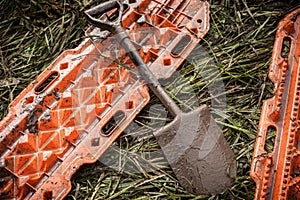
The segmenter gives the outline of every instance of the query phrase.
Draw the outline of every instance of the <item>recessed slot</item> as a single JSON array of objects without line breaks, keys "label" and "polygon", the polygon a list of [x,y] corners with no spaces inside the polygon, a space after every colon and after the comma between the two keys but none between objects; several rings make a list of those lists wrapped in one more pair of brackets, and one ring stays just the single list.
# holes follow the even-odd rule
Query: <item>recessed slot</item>
[{"label": "recessed slot", "polygon": [[52,200],[53,198],[53,192],[51,191],[47,191],[43,192],[43,199],[46,200]]},{"label": "recessed slot", "polygon": [[178,56],[182,53],[186,46],[190,43],[191,39],[190,36],[185,36],[181,38],[181,39],[171,51],[171,54],[174,56]]},{"label": "recessed slot", "polygon": [[283,39],[281,53],[281,57],[287,59],[289,55],[291,46],[291,39],[288,37],[286,37]]},{"label": "recessed slot", "polygon": [[131,4],[136,3],[136,0],[129,0],[130,5]]},{"label": "recessed slot", "polygon": [[35,92],[38,93],[42,92],[43,91],[53,83],[57,78],[59,74],[58,72],[52,72],[46,79],[41,82],[43,83],[37,84],[39,85],[35,88]]},{"label": "recessed slot", "polygon": [[68,68],[68,63],[67,62],[65,63],[61,63],[60,66],[60,70],[63,70]]},{"label": "recessed slot", "polygon": [[164,58],[163,60],[163,64],[166,66],[170,66],[171,64],[171,59],[169,58]]},{"label": "recessed slot", "polygon": [[115,113],[105,125],[102,129],[102,133],[107,136],[111,134],[111,133],[119,124],[125,117],[125,116],[124,112],[120,111],[119,111]]},{"label": "recessed slot", "polygon": [[93,147],[98,146],[99,146],[100,142],[100,137],[96,137],[98,138],[94,138],[91,140],[91,144]]},{"label": "recessed slot", "polygon": [[201,24],[202,23],[202,19],[198,18],[200,19],[197,19],[197,23]]},{"label": "recessed slot", "polygon": [[134,107],[134,103],[131,99],[129,102],[128,100],[125,104],[125,108],[128,109],[133,109]]},{"label": "recessed slot", "polygon": [[300,175],[299,170],[296,168],[295,167],[291,176],[294,178],[299,177]]},{"label": "recessed slot", "polygon": [[111,22],[115,21],[119,16],[119,8],[114,8],[111,12],[113,13],[108,15],[107,14],[107,19]]},{"label": "recessed slot", "polygon": [[126,13],[129,8],[129,5],[127,4],[123,4],[123,13]]},{"label": "recessed slot", "polygon": [[29,96],[31,97],[27,97],[26,100],[26,104],[31,104],[34,100],[34,96]]},{"label": "recessed slot", "polygon": [[264,147],[265,151],[269,153],[273,152],[275,141],[276,134],[277,132],[275,127],[273,126],[269,126],[267,130],[266,139]]}]

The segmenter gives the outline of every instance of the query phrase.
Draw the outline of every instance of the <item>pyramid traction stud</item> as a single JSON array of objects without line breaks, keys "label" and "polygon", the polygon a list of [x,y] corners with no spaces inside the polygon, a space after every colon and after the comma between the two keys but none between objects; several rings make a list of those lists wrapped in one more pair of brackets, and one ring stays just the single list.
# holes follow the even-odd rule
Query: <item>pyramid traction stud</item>
[{"label": "pyramid traction stud", "polygon": [[[86,33],[88,37],[75,49],[65,51],[43,72],[10,104],[9,113],[0,123],[0,199],[63,199],[71,189],[71,177],[83,164],[95,162],[149,101],[149,95],[148,90],[144,83],[137,78],[135,66],[115,40],[114,36],[105,31],[101,31],[96,28],[89,28]],[[167,78],[172,75],[208,30],[208,3],[204,1],[188,0],[166,1],[147,1],[143,0],[124,4],[125,9],[122,20],[123,25],[131,39],[139,50],[141,56],[156,78]]]},{"label": "pyramid traction stud", "polygon": [[[256,183],[256,188],[255,199],[271,199],[275,200],[296,199],[300,199],[300,111],[300,64],[299,60],[300,52],[300,8],[287,15],[280,23],[277,31],[272,60],[269,72],[269,77],[274,84],[275,97],[265,101],[263,105],[256,142],[255,146],[250,175]],[[266,141],[270,135],[271,131],[277,132],[276,133],[273,149],[270,153],[266,149]]]}]

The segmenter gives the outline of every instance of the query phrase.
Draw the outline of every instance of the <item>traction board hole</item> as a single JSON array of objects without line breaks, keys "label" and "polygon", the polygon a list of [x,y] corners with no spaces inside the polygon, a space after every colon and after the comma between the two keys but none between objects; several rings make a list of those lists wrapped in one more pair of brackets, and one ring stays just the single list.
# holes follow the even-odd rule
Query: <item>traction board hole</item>
[{"label": "traction board hole", "polygon": [[300,175],[300,174],[297,168],[294,168],[293,172],[291,176],[294,178],[299,177]]},{"label": "traction board hole", "polygon": [[134,102],[132,101],[127,101],[125,104],[125,108],[128,109],[133,109],[134,107]]},{"label": "traction board hole", "polygon": [[38,86],[35,90],[35,92],[39,93],[43,91],[49,86],[50,86],[51,82],[52,84],[53,82],[58,76],[58,72],[52,72],[48,77],[48,78],[38,85]]},{"label": "traction board hole", "polygon": [[181,38],[181,39],[171,51],[171,54],[175,56],[179,56],[183,51],[188,44],[189,44],[191,40],[190,36],[185,36]]},{"label": "traction board hole", "polygon": [[283,39],[281,53],[281,57],[287,59],[290,52],[291,44],[291,39],[288,37],[286,37]]},{"label": "traction board hole", "polygon": [[202,19],[198,18],[200,19],[197,19],[197,21],[200,25],[202,23]]},{"label": "traction board hole", "polygon": [[171,59],[169,58],[164,58],[163,60],[163,64],[166,66],[170,66],[171,64]]},{"label": "traction board hole", "polygon": [[131,4],[136,3],[136,0],[129,0],[130,5]]},{"label": "traction board hole", "polygon": [[269,126],[267,130],[266,139],[264,147],[265,151],[269,153],[273,152],[275,141],[276,134],[277,132],[275,127],[273,126]]},{"label": "traction board hole", "polygon": [[61,63],[60,66],[60,70],[63,70],[68,68],[68,63],[67,62],[65,63]]},{"label": "traction board hole", "polygon": [[124,112],[120,111],[119,111],[115,113],[105,125],[102,129],[102,133],[107,136],[111,134],[111,130],[112,132],[124,118],[125,116]]},{"label": "traction board hole", "polygon": [[34,100],[34,96],[29,96],[31,97],[27,97],[26,100],[26,104],[31,104]]},{"label": "traction board hole", "polygon": [[52,200],[53,199],[53,195],[52,191],[47,191],[43,192],[43,199],[46,200]]},{"label": "traction board hole", "polygon": [[126,13],[129,7],[129,5],[127,4],[123,4],[123,13]]}]

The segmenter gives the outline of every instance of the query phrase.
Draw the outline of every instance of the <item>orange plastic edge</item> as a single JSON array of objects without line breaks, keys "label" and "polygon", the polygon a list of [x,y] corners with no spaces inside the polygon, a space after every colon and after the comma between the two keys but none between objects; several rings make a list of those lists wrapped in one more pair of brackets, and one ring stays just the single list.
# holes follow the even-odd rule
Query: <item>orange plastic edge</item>
[{"label": "orange plastic edge", "polygon": [[[299,159],[300,153],[300,131],[299,127],[300,117],[299,113],[300,83],[300,65],[299,61],[300,49],[300,14],[300,9],[297,9],[280,21],[276,36],[270,69],[269,72],[269,77],[274,84],[274,97],[265,101],[263,105],[258,130],[253,156],[250,175],[256,183],[256,190],[254,199],[270,199],[274,200],[281,199],[300,199],[300,164]],[[268,129],[273,128],[276,132],[276,136],[273,151],[268,153],[265,149],[265,143],[267,139]],[[285,48],[289,48],[286,57],[284,52]]]}]

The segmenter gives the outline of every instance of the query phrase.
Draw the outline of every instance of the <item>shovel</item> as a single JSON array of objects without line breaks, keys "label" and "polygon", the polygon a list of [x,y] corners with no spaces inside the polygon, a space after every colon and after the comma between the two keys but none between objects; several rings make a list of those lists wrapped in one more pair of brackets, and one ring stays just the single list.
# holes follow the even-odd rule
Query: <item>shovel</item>
[{"label": "shovel", "polygon": [[[145,82],[154,94],[159,98],[162,103],[174,118],[173,121],[155,132],[154,134],[177,178],[182,187],[191,193],[200,194],[215,194],[223,192],[230,184],[233,178],[236,174],[236,166],[233,153],[222,134],[221,130],[215,122],[206,106],[202,106],[190,112],[186,113],[182,112],[175,102],[168,95],[153,74],[147,67],[127,34],[124,30],[121,24],[121,20],[123,11],[123,4],[116,0],[112,0],[99,5],[84,12],[89,21],[95,26],[103,30],[109,31],[115,35],[117,40],[124,49],[128,52],[129,56],[137,68],[140,76]],[[115,11],[118,15],[111,19],[107,16],[105,21],[95,17],[105,15],[110,11]]]}]

